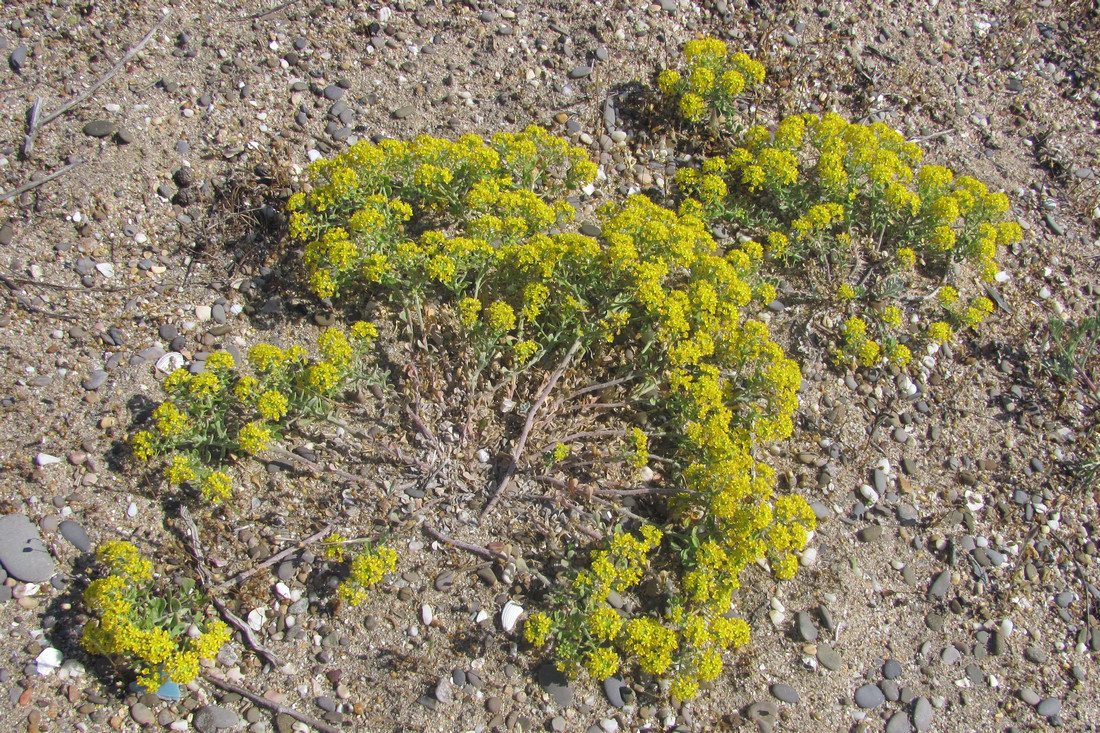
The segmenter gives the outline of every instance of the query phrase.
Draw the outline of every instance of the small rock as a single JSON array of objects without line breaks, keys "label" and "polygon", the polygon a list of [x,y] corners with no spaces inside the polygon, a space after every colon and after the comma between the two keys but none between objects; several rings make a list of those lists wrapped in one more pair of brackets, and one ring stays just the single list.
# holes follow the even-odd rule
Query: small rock
[{"label": "small rock", "polygon": [[944,570],[935,577],[930,585],[928,594],[931,600],[943,600],[952,585],[951,570]]},{"label": "small rock", "polygon": [[854,700],[858,706],[865,709],[869,709],[877,707],[885,702],[885,697],[878,685],[866,684],[857,689],[854,695]]},{"label": "small rock", "polygon": [[152,711],[148,706],[141,702],[137,702],[131,706],[130,711],[131,716],[136,723],[143,726],[151,725],[154,721],[154,717]]},{"label": "small rock", "polygon": [[932,706],[928,699],[924,697],[919,697],[914,701],[913,706],[912,719],[913,725],[919,733],[923,733],[931,728],[932,718]]},{"label": "small rock", "polygon": [[579,79],[584,78],[590,75],[593,67],[585,65],[578,65],[569,71],[567,76],[571,79]]},{"label": "small rock", "polygon": [[898,678],[902,673],[902,668],[899,662],[893,659],[887,659],[883,666],[883,676],[888,680],[893,680]]},{"label": "small rock", "polygon": [[332,101],[340,100],[344,96],[345,92],[342,88],[336,85],[328,85],[323,89],[323,94],[326,99]]},{"label": "small rock", "polygon": [[24,514],[10,514],[0,519],[0,563],[10,576],[22,581],[38,583],[48,580],[54,575],[55,569],[54,561],[41,539],[38,530]]},{"label": "small rock", "polygon": [[195,711],[192,721],[193,726],[201,733],[212,733],[216,730],[231,728],[238,724],[239,718],[235,712],[224,707],[213,705],[206,705]]},{"label": "small rock", "polygon": [[1047,652],[1040,647],[1030,646],[1024,650],[1024,657],[1030,662],[1042,665],[1047,661],[1049,656]]},{"label": "small rock", "polygon": [[609,702],[614,708],[623,708],[627,702],[623,698],[623,691],[627,686],[623,678],[617,675],[614,675],[603,681],[603,688]]},{"label": "small rock", "polygon": [[839,653],[834,650],[832,646],[827,643],[821,643],[817,645],[817,658],[820,663],[828,669],[832,671],[838,671],[843,665],[843,660]]},{"label": "small rock", "polygon": [[812,618],[809,613],[803,612],[799,612],[796,616],[796,625],[799,634],[803,641],[814,643],[818,639],[819,632],[813,622]]},{"label": "small rock", "polygon": [[94,391],[99,389],[106,381],[108,377],[108,372],[101,370],[95,370],[90,373],[87,379],[82,381],[82,387],[88,391]]},{"label": "small rock", "polygon": [[1059,715],[1061,710],[1062,704],[1060,699],[1056,698],[1048,698],[1040,701],[1036,708],[1036,712],[1042,717],[1049,718]]},{"label": "small rock", "polygon": [[883,529],[881,525],[873,524],[860,530],[857,534],[858,539],[863,542],[872,542],[877,540],[881,537]]},{"label": "small rock", "polygon": [[889,720],[885,729],[886,733],[910,733],[911,729],[909,718],[904,712],[897,712]]},{"label": "small rock", "polygon": [[782,701],[791,704],[798,704],[800,697],[798,693],[793,687],[783,683],[777,683],[770,686],[770,691],[773,696]]},{"label": "small rock", "polygon": [[83,133],[88,136],[98,138],[106,137],[115,133],[116,129],[115,125],[111,122],[106,120],[94,120],[85,124],[82,129]]},{"label": "small rock", "polygon": [[568,678],[552,664],[544,664],[539,668],[537,676],[539,685],[554,699],[555,703],[561,707],[565,708],[571,705],[574,693]]},{"label": "small rock", "polygon": [[61,535],[78,549],[82,552],[90,552],[92,545],[91,540],[83,527],[75,521],[71,520],[66,520],[61,522],[58,528]]},{"label": "small rock", "polygon": [[403,120],[413,115],[416,109],[411,105],[406,105],[393,110],[392,115],[395,119]]}]

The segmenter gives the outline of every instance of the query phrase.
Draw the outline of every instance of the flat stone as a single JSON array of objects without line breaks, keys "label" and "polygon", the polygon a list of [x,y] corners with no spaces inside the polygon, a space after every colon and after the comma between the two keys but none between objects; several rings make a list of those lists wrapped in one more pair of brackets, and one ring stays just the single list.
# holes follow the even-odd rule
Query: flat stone
[{"label": "flat stone", "polygon": [[10,245],[14,235],[13,227],[9,221],[0,226],[0,246],[6,246]]},{"label": "flat stone", "polygon": [[798,693],[792,686],[782,683],[777,683],[770,686],[770,691],[773,696],[782,701],[791,704],[797,704],[801,698]]},{"label": "flat stone", "polygon": [[828,669],[832,671],[838,671],[843,665],[843,661],[841,656],[832,646],[827,643],[820,643],[817,647],[817,658],[820,663]]},{"label": "flat stone", "polygon": [[923,733],[931,728],[932,718],[932,706],[928,699],[924,697],[919,697],[913,702],[912,721],[913,725],[919,733]]},{"label": "flat stone", "polygon": [[863,542],[872,542],[878,540],[882,535],[883,530],[881,525],[873,524],[862,529],[857,532],[858,539]]},{"label": "flat stone", "polygon": [[778,721],[778,710],[774,703],[765,700],[753,703],[746,710],[745,716],[749,720],[757,724],[759,730],[763,733],[769,733]]},{"label": "flat stone", "polygon": [[1038,705],[1041,699],[1037,693],[1031,687],[1024,687],[1020,689],[1019,694],[1021,700],[1028,704],[1033,706]]},{"label": "flat stone", "polygon": [[869,709],[877,707],[885,702],[885,697],[879,686],[872,684],[866,684],[856,690],[854,696],[854,700],[858,706],[865,709]]},{"label": "flat stone", "polygon": [[9,63],[12,69],[17,72],[21,71],[25,66],[28,53],[28,48],[24,45],[20,45],[13,50],[9,57]]},{"label": "flat stone", "polygon": [[565,708],[571,705],[574,693],[568,678],[552,664],[544,664],[539,668],[537,676],[539,685],[549,694],[559,706]]},{"label": "flat stone", "polygon": [[803,641],[814,643],[818,639],[819,632],[813,622],[812,618],[809,613],[803,612],[799,612],[796,616],[796,625],[799,634]]},{"label": "flat stone", "polygon": [[116,132],[116,127],[112,122],[105,120],[94,120],[85,124],[82,129],[84,134],[91,137],[101,138],[109,136]]},{"label": "flat stone", "polygon": [[946,596],[952,585],[951,570],[944,570],[935,577],[930,585],[928,593],[930,599],[939,600],[943,600]]},{"label": "flat stone", "polygon": [[568,71],[568,77],[571,79],[580,79],[589,76],[592,72],[592,67],[585,65],[579,65]]},{"label": "flat stone", "polygon": [[216,730],[231,728],[237,725],[240,717],[233,711],[217,705],[207,705],[196,710],[192,722],[193,726],[201,733],[211,733]]},{"label": "flat stone", "polygon": [[103,370],[95,370],[90,373],[88,377],[82,381],[82,386],[85,390],[92,391],[98,390],[107,381],[108,373]]},{"label": "flat stone", "polygon": [[392,116],[396,119],[405,119],[413,115],[416,109],[411,105],[406,105],[396,109],[392,112]]},{"label": "flat stone", "polygon": [[897,712],[888,721],[885,729],[886,733],[910,733],[911,729],[909,718],[904,712]]},{"label": "flat stone", "polygon": [[138,702],[131,706],[130,711],[131,716],[136,723],[143,726],[151,725],[154,721],[154,716],[151,709],[142,702]]},{"label": "flat stone", "polygon": [[883,676],[889,680],[894,680],[901,676],[902,672],[902,668],[899,662],[893,659],[887,659],[883,666]]},{"label": "flat stone", "polygon": [[339,100],[344,96],[345,92],[342,88],[336,85],[329,85],[324,88],[323,93],[324,97],[331,101]]},{"label": "flat stone", "polygon": [[1041,717],[1050,718],[1059,715],[1061,710],[1062,704],[1060,699],[1056,698],[1048,698],[1041,701],[1036,707],[1036,711]]},{"label": "flat stone", "polygon": [[1049,657],[1048,653],[1040,647],[1030,646],[1024,650],[1024,656],[1027,661],[1040,665],[1045,664]]},{"label": "flat stone", "polygon": [[10,576],[22,581],[40,583],[48,580],[55,574],[55,563],[41,539],[38,530],[24,514],[10,514],[0,519],[0,563]]},{"label": "flat stone", "polygon": [[78,549],[82,552],[90,552],[92,545],[91,540],[83,527],[75,521],[71,520],[65,520],[60,523],[58,528],[61,535]]},{"label": "flat stone", "polygon": [[606,696],[610,704],[615,708],[623,708],[626,703],[623,697],[623,690],[628,687],[622,677],[614,675],[603,681],[603,688]]}]

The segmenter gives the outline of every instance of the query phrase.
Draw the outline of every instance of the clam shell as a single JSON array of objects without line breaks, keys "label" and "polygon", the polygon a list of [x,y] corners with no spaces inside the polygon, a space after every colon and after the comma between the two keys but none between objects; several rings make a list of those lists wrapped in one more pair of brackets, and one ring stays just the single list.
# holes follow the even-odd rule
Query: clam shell
[{"label": "clam shell", "polygon": [[519,619],[524,611],[523,607],[513,601],[508,601],[503,608],[501,614],[501,622],[503,630],[510,633],[514,630]]}]

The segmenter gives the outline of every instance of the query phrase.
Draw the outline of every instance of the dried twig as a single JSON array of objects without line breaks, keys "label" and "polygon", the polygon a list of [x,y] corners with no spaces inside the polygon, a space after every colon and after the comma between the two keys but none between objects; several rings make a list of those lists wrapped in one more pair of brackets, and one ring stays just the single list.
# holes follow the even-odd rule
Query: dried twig
[{"label": "dried twig", "polygon": [[[29,156],[32,150],[37,131],[73,108],[87,100],[102,86],[124,67],[154,36],[171,15],[170,10],[149,30],[145,36],[122,57],[107,73],[102,76],[87,89],[59,108],[39,120],[33,107],[24,143],[23,156]],[[40,100],[35,103],[36,107],[40,106]]]},{"label": "dried twig", "polygon": [[919,143],[946,136],[955,132],[955,128],[950,128],[935,133],[907,140],[908,143]]},{"label": "dried twig", "polygon": [[509,560],[508,556],[495,552],[484,547],[453,539],[441,533],[425,523],[422,527],[425,533],[436,540],[481,557],[492,560]]},{"label": "dried twig", "polygon": [[48,311],[35,305],[21,293],[19,287],[6,276],[0,274],[0,282],[8,288],[19,305],[30,312],[67,321],[77,321],[78,319],[72,315]]},{"label": "dried twig", "polygon": [[270,446],[269,450],[285,458],[301,462],[314,471],[320,473],[329,473],[337,477],[353,483],[366,484],[368,480],[337,468],[329,467],[310,460],[298,454],[288,451],[277,446]]},{"label": "dried twig", "polygon": [[260,571],[277,563],[286,557],[322,539],[332,531],[333,525],[329,524],[313,535],[274,555],[262,563],[248,570],[244,571],[210,590],[214,593],[221,592],[239,583]]},{"label": "dried twig", "polygon": [[22,153],[24,157],[30,157],[33,152],[33,148],[39,122],[43,99],[39,96],[35,101],[30,111],[28,121],[28,131],[25,137]]},{"label": "dried twig", "polygon": [[21,194],[36,188],[63,175],[73,168],[85,162],[83,158],[79,158],[57,170],[38,180],[29,182],[7,192],[0,192],[0,201],[13,199]]},{"label": "dried twig", "polygon": [[517,471],[520,458],[539,410],[546,401],[554,387],[560,379],[572,358],[581,349],[581,342],[578,338],[574,342],[529,409],[524,427],[516,443],[511,459],[503,477],[493,495],[479,514],[484,517],[499,500]]},{"label": "dried twig", "polygon": [[289,7],[299,0],[284,0],[286,1],[273,8],[263,11],[258,12],[244,18],[232,19],[228,22],[232,22],[236,23],[259,19],[278,12]]},{"label": "dried twig", "polygon": [[213,685],[228,692],[235,693],[248,699],[255,704],[279,714],[287,715],[308,725],[323,733],[339,733],[339,729],[292,709],[273,702],[244,688],[213,676],[206,673],[203,678]]},{"label": "dried twig", "polygon": [[586,387],[573,392],[565,399],[571,400],[584,394],[595,391],[615,386],[636,379],[639,375],[635,374],[631,374],[624,377]]},{"label": "dried twig", "polygon": [[434,434],[423,421],[417,412],[410,406],[406,405],[405,410],[407,414],[413,422],[416,427],[433,446],[438,449],[440,446],[438,440]]},{"label": "dried twig", "polygon": [[[250,648],[275,668],[283,667],[283,662],[271,651],[258,642],[252,629],[239,617],[234,613],[219,599],[211,594],[210,601],[226,621],[240,631]],[[199,574],[201,584],[204,589],[209,589],[212,582],[211,575],[205,564],[205,556],[201,545],[197,526],[191,517],[186,507],[181,505],[179,512],[180,518],[186,529],[192,553],[196,561],[196,568]]]}]

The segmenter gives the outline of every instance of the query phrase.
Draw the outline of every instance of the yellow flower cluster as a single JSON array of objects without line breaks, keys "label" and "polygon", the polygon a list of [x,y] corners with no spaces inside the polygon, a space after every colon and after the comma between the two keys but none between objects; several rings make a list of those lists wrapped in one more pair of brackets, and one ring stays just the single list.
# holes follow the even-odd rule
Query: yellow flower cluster
[{"label": "yellow flower cluster", "polygon": [[397,554],[392,548],[377,546],[361,554],[355,555],[352,559],[348,577],[341,583],[337,591],[339,597],[352,605],[357,605],[366,599],[368,589],[379,582],[386,573],[393,572],[396,566]]},{"label": "yellow flower cluster", "polygon": [[[203,621],[192,595],[177,596],[169,602],[151,586],[152,564],[129,542],[107,542],[97,552],[96,561],[104,576],[92,581],[85,590],[83,600],[93,618],[84,625],[81,637],[82,644],[89,653],[103,655],[132,668],[137,674],[139,687],[152,693],[169,681],[186,685],[196,678],[200,659],[212,659],[229,637],[228,627],[218,620]],[[183,633],[189,626],[202,624],[202,628],[197,635]]]},{"label": "yellow flower cluster", "polygon": [[719,115],[730,115],[735,109],[735,101],[745,90],[761,83],[765,75],[764,66],[743,53],[729,53],[725,43],[715,38],[706,38],[686,42],[683,49],[684,70],[666,69],[657,74],[657,85],[662,95],[674,103],[680,114],[689,122],[698,123],[705,120],[712,109]]}]

